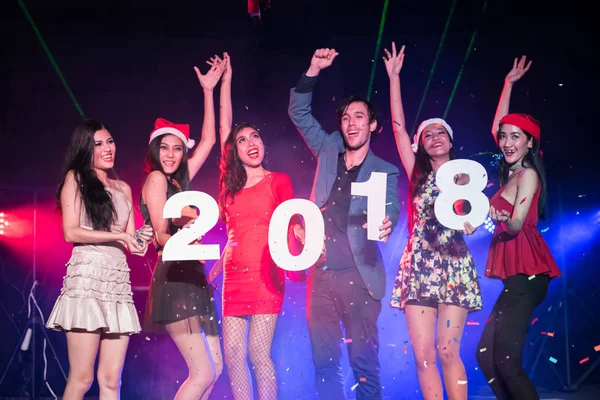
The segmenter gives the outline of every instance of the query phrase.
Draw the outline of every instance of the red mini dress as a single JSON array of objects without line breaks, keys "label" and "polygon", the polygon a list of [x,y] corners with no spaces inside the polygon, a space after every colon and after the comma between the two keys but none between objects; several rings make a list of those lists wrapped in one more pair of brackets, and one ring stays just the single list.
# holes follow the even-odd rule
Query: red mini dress
[{"label": "red mini dress", "polygon": [[259,314],[278,314],[282,307],[284,291],[284,272],[272,260],[268,245],[268,232],[270,220],[274,211],[281,203],[294,197],[291,181],[287,174],[271,172],[254,186],[243,189],[235,195],[233,201],[229,197],[225,203],[225,213],[228,236],[228,244],[225,251],[223,263],[224,267],[223,294],[223,316],[243,316]]},{"label": "red mini dress", "polygon": [[[535,194],[522,228],[518,235],[512,235],[506,232],[502,223],[497,223],[488,255],[485,274],[487,277],[504,279],[519,274],[530,276],[535,275],[547,275],[551,278],[559,277],[561,273],[545,241],[536,227],[538,220],[538,203],[541,187],[540,183]],[[499,211],[505,210],[512,214],[514,206],[501,196],[504,189],[500,189],[490,200],[490,204]]]}]

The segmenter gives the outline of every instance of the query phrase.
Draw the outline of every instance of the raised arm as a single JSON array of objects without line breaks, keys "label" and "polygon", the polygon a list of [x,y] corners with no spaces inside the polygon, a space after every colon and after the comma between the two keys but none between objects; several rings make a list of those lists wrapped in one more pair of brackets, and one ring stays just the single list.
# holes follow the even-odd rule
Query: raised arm
[{"label": "raised arm", "polygon": [[[221,79],[220,98],[220,109],[219,113],[220,117],[219,127],[220,141],[220,147],[221,153],[228,137],[231,132],[232,126],[232,102],[231,95],[232,73],[231,62],[230,57],[226,51],[223,56],[224,72]],[[216,61],[215,59],[211,59],[212,63]]]},{"label": "raised arm", "polygon": [[62,223],[64,238],[66,242],[85,244],[114,242],[119,241],[123,242],[130,251],[142,251],[131,234],[125,233],[118,233],[94,230],[88,229],[81,227],[80,222],[81,209],[82,203],[81,194],[73,171],[69,171],[66,176],[60,197],[62,216]]},{"label": "raised arm", "polygon": [[406,128],[405,117],[401,95],[400,80],[399,75],[403,65],[405,45],[401,47],[400,52],[396,52],[396,47],[394,42],[392,42],[392,50],[391,54],[387,49],[384,49],[387,57],[383,57],[390,82],[390,102],[393,130],[398,152],[405,170],[409,178],[411,177],[415,162],[415,155],[412,149],[411,140]]},{"label": "raised arm", "polygon": [[306,73],[303,75],[295,88],[291,89],[290,101],[288,111],[290,118],[315,156],[319,153],[325,142],[329,136],[318,121],[313,117],[311,108],[312,96],[312,90],[316,84],[316,80],[321,70],[330,66],[335,58],[339,54],[333,49],[317,49],[312,57],[310,66]]},{"label": "raised arm", "polygon": [[500,98],[494,118],[492,128],[492,133],[497,144],[498,140],[499,123],[501,119],[509,113],[510,99],[512,92],[513,85],[524,76],[524,75],[529,69],[532,63],[532,61],[526,64],[526,56],[522,56],[520,60],[517,58],[514,59],[513,67],[505,78],[504,86]]},{"label": "raised arm", "polygon": [[204,113],[201,140],[193,153],[189,156],[188,161],[189,178],[192,180],[208,157],[216,141],[215,115],[213,90],[223,73],[224,65],[222,63],[212,66],[210,70],[203,76],[198,68],[194,67],[199,81],[202,87],[204,94]]}]

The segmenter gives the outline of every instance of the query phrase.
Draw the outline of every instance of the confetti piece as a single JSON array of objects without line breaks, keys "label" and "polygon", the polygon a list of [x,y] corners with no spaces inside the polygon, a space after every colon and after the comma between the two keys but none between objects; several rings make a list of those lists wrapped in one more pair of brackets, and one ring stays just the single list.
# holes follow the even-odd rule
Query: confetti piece
[{"label": "confetti piece", "polygon": [[480,325],[479,322],[475,321],[467,321],[467,325],[471,325],[478,326]]},{"label": "confetti piece", "polygon": [[350,337],[349,339],[344,339],[344,341],[343,339],[344,343],[352,343],[352,339]]},{"label": "confetti piece", "polygon": [[531,324],[532,326],[536,323],[535,322],[539,321],[538,320],[537,316],[536,318],[534,318]]},{"label": "confetti piece", "polygon": [[[404,345],[403,352],[405,354],[407,354],[407,350],[406,345]],[[600,347],[599,345],[598,347]]]},{"label": "confetti piece", "polygon": [[596,352],[600,351],[600,345],[598,345],[594,347],[594,349]]},{"label": "confetti piece", "polygon": [[227,244],[229,247],[234,247],[238,245],[238,243],[236,242],[231,242]]},{"label": "confetti piece", "polygon": [[488,349],[486,348],[482,348],[478,351],[483,352],[484,352]]},{"label": "confetti piece", "polygon": [[351,387],[352,392],[353,391],[358,387],[358,383],[357,383]]},{"label": "confetti piece", "polygon": [[464,380],[465,381],[461,380],[459,380],[456,382],[460,385],[466,385],[468,381]]},{"label": "confetti piece", "polygon": [[529,276],[528,279],[528,280],[532,280],[535,279],[536,275],[531,275],[533,276]]},{"label": "confetti piece", "polygon": [[550,361],[555,364],[557,363],[557,359],[556,359],[552,357],[550,357],[549,360]]},{"label": "confetti piece", "polygon": [[487,318],[486,323],[488,323],[492,320],[493,316],[491,314],[488,319]]},{"label": "confetti piece", "polygon": [[447,325],[445,326],[450,327],[450,320],[447,320]]},{"label": "confetti piece", "polygon": [[454,342],[459,343],[459,340],[457,338],[453,338]]},{"label": "confetti piece", "polygon": [[495,379],[496,378],[491,378],[488,382],[488,384],[491,384]]},{"label": "confetti piece", "polygon": [[527,197],[524,197],[520,202],[520,204],[523,204],[527,199]]},{"label": "confetti piece", "polygon": [[495,185],[494,184],[493,182],[491,183],[490,183],[485,187],[488,188],[489,188]]},{"label": "confetti piece", "polygon": [[360,378],[360,382],[365,382],[367,379],[368,378],[362,377]]},{"label": "confetti piece", "polygon": [[554,332],[549,332],[548,331],[547,336],[552,337],[554,337]]},{"label": "confetti piece", "polygon": [[587,357],[583,359],[578,363],[583,364],[589,361],[589,357]]}]

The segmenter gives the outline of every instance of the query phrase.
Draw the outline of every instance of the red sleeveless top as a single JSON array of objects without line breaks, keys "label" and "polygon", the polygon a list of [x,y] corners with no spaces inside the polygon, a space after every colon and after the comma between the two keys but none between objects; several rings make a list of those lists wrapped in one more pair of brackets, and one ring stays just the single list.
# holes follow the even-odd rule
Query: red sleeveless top
[{"label": "red sleeveless top", "polygon": [[[538,220],[538,204],[541,188],[541,182],[536,192],[521,230],[517,235],[512,235],[506,232],[502,223],[497,223],[488,255],[485,274],[487,277],[504,279],[519,274],[524,274],[528,276],[537,275],[547,275],[551,278],[559,277],[561,273],[544,239],[536,227]],[[490,200],[490,204],[500,211],[505,210],[512,214],[514,206],[501,196],[504,189],[500,189]]]}]

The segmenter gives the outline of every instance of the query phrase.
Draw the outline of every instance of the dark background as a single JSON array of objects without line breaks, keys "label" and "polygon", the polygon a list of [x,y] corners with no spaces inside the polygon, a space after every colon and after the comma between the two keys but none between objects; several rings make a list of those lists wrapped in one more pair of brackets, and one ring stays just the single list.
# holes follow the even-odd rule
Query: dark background
[{"label": "dark background", "polygon": [[[329,131],[336,129],[334,110],[342,97],[351,94],[366,95],[373,62],[377,66],[371,98],[379,112],[384,131],[372,146],[377,155],[401,167],[391,131],[388,82],[381,56],[373,60],[384,1],[276,0],[263,4],[262,22],[249,18],[244,1],[33,1],[24,2],[86,117],[107,121],[118,147],[115,172],[132,186],[136,199],[143,180],[143,163],[149,134],[157,117],[190,124],[193,138],[199,139],[203,113],[202,92],[192,67],[196,65],[206,72],[206,58],[228,50],[233,62],[234,123],[251,122],[259,126],[266,145],[269,169],[290,174],[297,197],[308,198],[316,163],[287,116],[288,92],[308,65],[312,54],[317,47],[334,47],[340,53],[333,66],[321,74],[314,98],[314,114]],[[525,54],[534,61],[530,71],[515,87],[510,110],[530,113],[542,122],[542,142],[549,183],[549,218],[539,224],[565,276],[552,283],[547,301],[538,308],[525,356],[530,373],[539,354],[533,380],[543,392],[565,389],[569,365],[572,385],[588,371],[583,384],[600,384],[600,370],[589,369],[599,358],[593,347],[600,344],[597,304],[598,231],[600,214],[596,167],[598,148],[596,128],[597,100],[595,21],[590,7],[583,2],[489,1],[483,14],[484,1],[457,0],[419,120],[443,115],[473,34],[478,32],[446,121],[453,127],[458,158],[474,158],[486,167],[494,185],[485,191],[489,197],[498,189],[491,124],[502,85],[514,57]],[[1,56],[0,71],[0,209],[11,223],[0,240],[0,368],[5,369],[27,321],[27,302],[34,271],[38,283],[36,299],[47,317],[60,288],[70,249],[62,240],[59,215],[53,211],[53,194],[70,134],[81,118],[17,1],[4,1],[0,7]],[[401,78],[407,125],[412,128],[453,1],[390,0],[381,45],[389,48],[392,40],[407,47]],[[289,282],[273,348],[282,399],[312,399],[316,390],[304,315],[305,285]],[[171,399],[187,371],[170,339],[142,334],[132,337],[123,375],[123,399]],[[386,297],[380,322],[383,395],[394,398],[420,398],[404,314],[387,306]],[[477,341],[501,283],[481,278],[485,309],[468,317],[479,325],[467,325],[461,347],[471,394],[491,395],[474,357]],[[36,365],[35,392],[48,395],[41,382],[43,338],[39,329],[34,352],[18,352],[0,388],[0,395],[15,396],[31,390],[31,366]],[[143,311],[154,253],[144,259],[130,258],[136,306]],[[401,222],[384,250],[390,290],[406,240],[404,201]],[[218,195],[218,145],[193,183],[194,189]],[[468,242],[482,276],[491,234],[481,227]],[[65,383],[48,348],[48,383],[60,395]],[[47,332],[64,368],[68,367],[63,333]],[[225,243],[225,228],[220,224],[207,235],[207,243]],[[211,398],[231,398],[225,372]],[[400,200],[406,199],[407,182],[401,169]],[[345,365],[349,397],[354,380]],[[555,332],[552,338],[540,332]],[[89,395],[98,395],[95,385]]]}]

